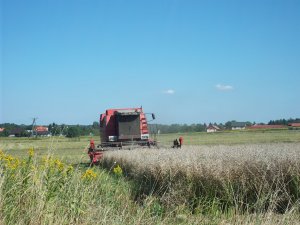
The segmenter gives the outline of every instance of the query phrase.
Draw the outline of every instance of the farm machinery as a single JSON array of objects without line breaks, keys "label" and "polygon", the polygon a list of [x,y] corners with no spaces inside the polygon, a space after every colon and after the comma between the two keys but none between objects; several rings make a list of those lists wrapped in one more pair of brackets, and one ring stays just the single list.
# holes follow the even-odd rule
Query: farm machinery
[{"label": "farm machinery", "polygon": [[157,146],[157,141],[150,138],[150,134],[146,114],[151,114],[152,118],[151,121],[155,119],[155,115],[152,113],[144,113],[142,107],[140,108],[134,108],[112,109],[108,109],[104,113],[100,115],[100,141],[101,141],[99,145],[95,145],[94,140],[91,140],[88,152],[92,164],[97,164],[102,157],[105,151],[116,150],[128,149],[132,149],[136,147],[146,147]]}]

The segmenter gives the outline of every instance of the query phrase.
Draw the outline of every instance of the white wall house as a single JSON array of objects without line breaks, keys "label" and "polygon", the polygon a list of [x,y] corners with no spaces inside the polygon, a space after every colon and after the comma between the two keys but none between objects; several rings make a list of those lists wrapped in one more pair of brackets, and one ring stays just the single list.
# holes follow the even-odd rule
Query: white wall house
[{"label": "white wall house", "polygon": [[211,125],[211,123],[206,129],[207,133],[210,133],[219,131],[221,129],[217,126],[215,125]]},{"label": "white wall house", "polygon": [[234,130],[242,130],[246,128],[247,123],[245,122],[232,122],[231,125],[231,129]]}]

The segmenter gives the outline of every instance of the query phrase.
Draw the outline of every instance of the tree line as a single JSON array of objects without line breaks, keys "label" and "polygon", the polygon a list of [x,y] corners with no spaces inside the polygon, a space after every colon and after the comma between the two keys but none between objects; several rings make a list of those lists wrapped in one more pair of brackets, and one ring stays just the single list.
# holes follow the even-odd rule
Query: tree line
[{"label": "tree line", "polygon": [[[168,125],[164,124],[149,124],[149,129],[151,133],[157,133],[158,131],[163,134],[164,133],[174,133],[197,132],[202,132],[206,131],[207,126],[211,124],[217,126],[221,129],[226,130],[226,129],[231,130],[231,124],[237,121],[233,120],[225,123],[214,123],[180,124],[172,124]],[[74,137],[90,135],[99,136],[100,133],[99,128],[99,122],[94,122],[90,125],[72,125],[60,124],[52,123],[47,126],[49,134],[53,136],[57,136],[62,135],[68,137]],[[24,137],[28,137],[35,133],[28,132],[32,130],[32,125],[19,125],[12,123],[4,123],[0,124],[0,128],[5,128],[3,132],[0,132],[0,136],[8,136],[13,133],[19,133],[15,136]],[[300,123],[300,118],[293,119],[292,118],[288,119],[271,120],[266,124],[271,125],[287,125],[290,123]],[[251,122],[247,121],[246,124],[250,126],[256,124],[255,122]],[[257,123],[260,124],[265,124],[263,123]]]},{"label": "tree line", "polygon": [[[49,134],[53,136],[64,136],[72,138],[73,137],[83,136],[90,135],[96,135],[98,136],[100,134],[99,129],[99,123],[97,122],[92,123],[94,124],[88,125],[74,125],[60,124],[52,123],[47,126],[43,127],[48,127],[48,131],[47,134]],[[4,132],[0,132],[0,136],[5,137],[6,137],[12,134],[18,137],[23,137],[38,136],[39,134],[38,132],[34,131],[32,131],[32,125],[26,125],[22,124],[20,125],[12,123],[2,123],[4,124],[0,124],[0,128],[4,128]]]},{"label": "tree line", "polygon": [[292,119],[291,117],[290,119],[286,119],[272,120],[269,121],[268,125],[287,125],[291,123],[300,123],[300,118]]}]

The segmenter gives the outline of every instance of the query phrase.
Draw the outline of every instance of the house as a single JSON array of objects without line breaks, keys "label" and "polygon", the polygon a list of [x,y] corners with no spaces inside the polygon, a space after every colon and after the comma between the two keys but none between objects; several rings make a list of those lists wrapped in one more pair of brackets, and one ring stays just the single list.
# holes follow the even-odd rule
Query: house
[{"label": "house", "polygon": [[220,128],[218,126],[210,124],[211,125],[207,126],[206,130],[208,134],[209,133],[220,131]]},{"label": "house", "polygon": [[289,128],[292,129],[300,129],[300,123],[292,123],[288,124]]},{"label": "house", "polygon": [[38,132],[44,132],[48,131],[48,127],[41,126],[37,126],[36,128],[35,126],[35,131]]},{"label": "house", "polygon": [[4,131],[6,129],[4,128],[0,128],[0,133]]},{"label": "house", "polygon": [[234,130],[241,130],[246,128],[247,123],[245,122],[232,122],[231,125],[231,129]]},{"label": "house", "polygon": [[36,135],[41,136],[49,136],[49,134],[48,127],[42,126],[36,126],[38,127],[34,127],[36,128],[34,129],[36,133]]},{"label": "house", "polygon": [[263,125],[258,124],[248,127],[250,129],[279,129],[286,128],[286,126],[284,125]]},{"label": "house", "polygon": [[25,129],[21,128],[16,128],[12,129],[9,133],[9,137],[23,137],[28,136],[27,131],[26,133]]}]

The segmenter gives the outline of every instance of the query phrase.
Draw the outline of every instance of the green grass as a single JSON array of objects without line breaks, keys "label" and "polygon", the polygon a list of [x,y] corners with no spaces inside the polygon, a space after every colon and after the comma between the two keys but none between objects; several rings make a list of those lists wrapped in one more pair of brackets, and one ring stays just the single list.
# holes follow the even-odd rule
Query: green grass
[{"label": "green grass", "polygon": [[[162,146],[171,146],[175,138],[179,138],[179,136],[183,136],[184,140],[184,145],[217,145],[221,144],[225,145],[240,144],[269,143],[292,142],[300,142],[300,130],[273,130],[269,131],[263,130],[265,131],[235,131],[211,133],[200,132],[198,133],[187,133],[165,134],[161,134],[156,137]],[[34,147],[38,154],[44,155],[50,152],[61,157],[68,157],[71,155],[76,160],[80,159],[84,155],[83,151],[88,146],[90,138],[94,139],[96,143],[100,142],[100,137],[91,137],[85,136],[80,138],[70,139],[63,137],[31,138],[0,138],[0,149],[7,151],[14,155],[23,155],[29,147]]]},{"label": "green grass", "polygon": [[158,136],[158,140],[164,145],[171,145],[171,144],[175,138],[179,139],[179,136],[183,136],[184,140],[184,144],[189,145],[217,145],[222,144],[226,145],[239,144],[264,143],[269,143],[292,142],[300,142],[300,130],[274,130],[268,131],[264,130],[262,131],[233,131],[210,133],[201,132],[197,133],[189,133],[167,134],[162,134]]},{"label": "green grass", "polygon": [[87,162],[88,160],[86,150],[87,146],[88,148],[90,137],[85,136],[87,137],[83,137],[71,139],[63,137],[57,137],[33,138],[0,138],[0,149],[14,156],[23,157],[27,155],[28,149],[33,147],[36,153],[37,157],[40,157],[51,154],[52,155],[58,157],[66,162],[71,163],[76,163]]}]

